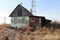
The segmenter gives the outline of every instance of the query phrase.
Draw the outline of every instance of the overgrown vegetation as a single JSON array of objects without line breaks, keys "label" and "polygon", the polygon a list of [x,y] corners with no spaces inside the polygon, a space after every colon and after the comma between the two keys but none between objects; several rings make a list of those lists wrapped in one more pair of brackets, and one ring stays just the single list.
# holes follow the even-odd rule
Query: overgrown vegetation
[{"label": "overgrown vegetation", "polygon": [[44,27],[46,26],[42,27],[37,27],[37,28],[33,30],[33,29],[29,27],[30,28],[24,28],[26,29],[23,28],[19,29],[10,27],[10,26],[6,24],[0,25],[0,30],[5,29],[6,28],[15,30],[16,34],[16,39],[14,40],[60,40],[60,23],[56,22],[52,22],[51,25],[51,27]]}]

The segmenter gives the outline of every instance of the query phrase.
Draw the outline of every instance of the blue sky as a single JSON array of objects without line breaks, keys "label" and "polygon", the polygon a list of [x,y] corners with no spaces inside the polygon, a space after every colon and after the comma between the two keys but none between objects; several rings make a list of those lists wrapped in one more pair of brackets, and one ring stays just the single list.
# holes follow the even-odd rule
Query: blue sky
[{"label": "blue sky", "polygon": [[[60,21],[60,0],[36,0],[36,14],[35,15],[41,16],[45,16],[47,18],[45,19],[50,19],[54,21],[54,20],[57,21],[55,20]],[[11,12],[13,11],[16,6],[22,2],[23,4],[22,5],[29,10],[31,9],[31,0],[0,0],[0,18],[6,16],[4,17],[8,17]],[[9,20],[10,22],[10,19]]]}]

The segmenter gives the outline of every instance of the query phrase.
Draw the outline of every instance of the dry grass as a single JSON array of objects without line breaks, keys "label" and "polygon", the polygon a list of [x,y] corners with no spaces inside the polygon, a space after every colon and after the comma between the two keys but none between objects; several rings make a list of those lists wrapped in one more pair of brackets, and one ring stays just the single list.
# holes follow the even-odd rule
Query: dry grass
[{"label": "dry grass", "polygon": [[[32,32],[29,27],[27,30],[24,30],[22,29],[21,31],[20,29],[17,30],[17,29],[14,29],[13,28],[11,29],[10,26],[6,24],[0,25],[0,38],[1,38],[1,33],[4,33],[4,35],[2,35],[3,36],[7,34],[8,36],[7,36],[10,40],[60,40],[60,29],[56,27],[56,28],[54,26],[58,25],[56,23],[55,24],[53,24],[53,27],[50,28],[44,27],[43,28],[36,28],[36,30]],[[2,37],[2,39],[0,39],[0,40],[5,40],[6,39],[6,36],[5,37]],[[8,30],[10,30],[10,32],[6,32],[6,34],[4,32]],[[13,34],[11,34],[11,33],[13,33]],[[10,36],[9,34],[11,34]],[[14,36],[12,37],[12,35]],[[2,30],[5,30],[5,31]],[[10,32],[12,32],[10,33]]]}]

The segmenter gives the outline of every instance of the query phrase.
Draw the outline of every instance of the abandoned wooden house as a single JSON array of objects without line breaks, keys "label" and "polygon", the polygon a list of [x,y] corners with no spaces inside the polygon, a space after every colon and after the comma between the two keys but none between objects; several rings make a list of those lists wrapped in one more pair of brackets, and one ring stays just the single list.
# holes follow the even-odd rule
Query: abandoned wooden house
[{"label": "abandoned wooden house", "polygon": [[27,27],[27,26],[31,27],[42,26],[49,26],[51,24],[51,20],[44,19],[46,18],[42,16],[38,16],[32,15],[32,13],[26,9],[26,8],[19,4],[13,11],[9,16],[10,18],[11,16],[11,26],[14,27],[20,28],[21,27]]}]

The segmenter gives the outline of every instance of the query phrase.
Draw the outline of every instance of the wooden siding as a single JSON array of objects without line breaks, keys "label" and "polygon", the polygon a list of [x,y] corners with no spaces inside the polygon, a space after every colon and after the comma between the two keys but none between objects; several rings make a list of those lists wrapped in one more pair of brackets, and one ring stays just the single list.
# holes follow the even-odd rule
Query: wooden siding
[{"label": "wooden siding", "polygon": [[41,26],[41,18],[39,18],[39,26]]},{"label": "wooden siding", "polygon": [[34,27],[39,26],[39,18],[35,17],[29,17],[29,22],[31,27]]},{"label": "wooden siding", "polygon": [[[23,17],[12,17],[11,20],[11,26],[14,27],[18,27],[18,28],[22,26],[25,27],[28,25],[29,25],[29,17],[25,16]],[[21,23],[23,22],[22,18],[26,18],[25,19],[24,21],[27,23]]]},{"label": "wooden siding", "polygon": [[[26,9],[26,8],[19,4],[13,11],[9,16],[10,17],[17,17],[20,16],[18,17],[23,16],[32,16],[31,12]],[[19,15],[18,16],[18,14],[19,14]]]}]

